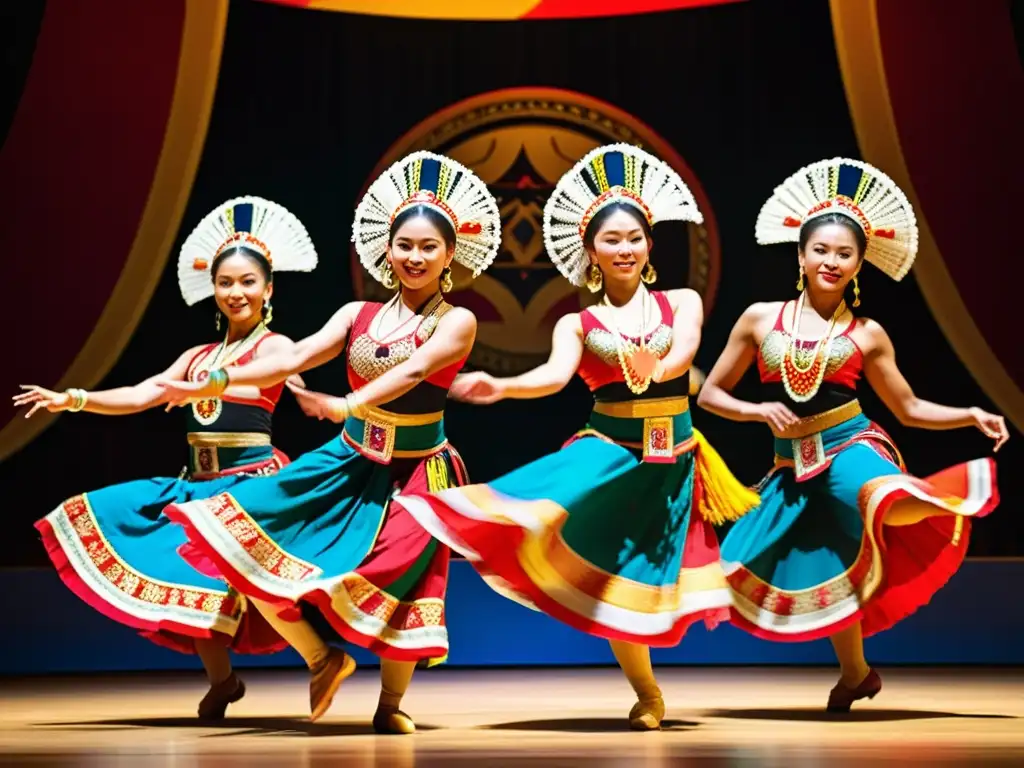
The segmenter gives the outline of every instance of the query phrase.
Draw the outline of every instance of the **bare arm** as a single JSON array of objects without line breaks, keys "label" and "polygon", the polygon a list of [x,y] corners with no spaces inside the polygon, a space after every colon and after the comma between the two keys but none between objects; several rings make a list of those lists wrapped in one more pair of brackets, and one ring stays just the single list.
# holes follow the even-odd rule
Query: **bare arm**
[{"label": "bare arm", "polygon": [[949,430],[975,425],[984,433],[997,441],[996,450],[1010,437],[1003,418],[983,411],[977,408],[958,408],[946,406],[918,398],[898,367],[895,358],[895,351],[890,338],[881,325],[871,320],[864,320],[863,329],[869,340],[865,354],[864,371],[867,380],[883,402],[903,425],[933,430]]},{"label": "bare arm", "polygon": [[731,391],[739,382],[753,363],[757,353],[755,329],[763,314],[763,305],[753,305],[747,309],[739,319],[732,330],[726,345],[704,383],[697,401],[702,408],[725,418],[736,421],[757,421],[756,404],[741,400],[732,395]]},{"label": "bare arm", "polygon": [[668,292],[668,297],[673,306],[674,319],[672,344],[668,354],[656,364],[653,379],[657,382],[668,381],[679,377],[689,371],[700,344],[703,321],[703,307],[700,295],[691,289],[679,289]]},{"label": "bare arm", "polygon": [[[203,347],[195,347],[186,351],[166,370],[135,385],[86,393],[87,400],[84,411],[109,416],[132,415],[167,403],[167,392],[157,383],[163,380],[184,381],[189,363]],[[66,411],[71,405],[71,399],[67,393],[53,391],[33,385],[22,387],[25,391],[14,397],[14,406],[32,405],[30,411],[26,415],[26,419],[42,408],[52,412]]]},{"label": "bare arm", "polygon": [[726,346],[703,385],[698,398],[698,404],[706,410],[733,421],[746,422],[754,421],[768,423],[776,433],[781,432],[798,419],[783,403],[754,403],[736,398],[731,392],[739,382],[756,359],[757,351],[756,329],[766,316],[775,310],[772,304],[755,304],[748,308],[734,326]]},{"label": "bare arm", "polygon": [[552,336],[552,347],[548,361],[529,371],[517,376],[498,380],[504,397],[520,399],[530,399],[542,397],[559,392],[569,383],[579,366],[583,352],[582,326],[578,314],[572,314],[560,318],[556,324]]},{"label": "bare arm", "polygon": [[[247,386],[261,388],[270,387],[331,358],[340,352],[361,306],[361,302],[354,302],[344,306],[317,332],[299,342],[286,344],[272,339],[264,344],[271,344],[267,351],[245,366],[231,368],[229,374],[229,389]],[[168,401],[177,404],[217,393],[210,391],[212,381],[195,384],[163,380],[158,384],[168,391]]]}]

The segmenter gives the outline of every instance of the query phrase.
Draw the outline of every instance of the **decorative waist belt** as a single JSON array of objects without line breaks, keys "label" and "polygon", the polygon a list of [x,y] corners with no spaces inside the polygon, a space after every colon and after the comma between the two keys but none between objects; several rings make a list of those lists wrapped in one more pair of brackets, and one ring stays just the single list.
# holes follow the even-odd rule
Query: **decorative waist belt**
[{"label": "decorative waist belt", "polygon": [[674,463],[677,451],[677,439],[682,438],[682,443],[692,438],[692,422],[689,415],[689,401],[686,396],[621,402],[596,402],[591,415],[590,424],[594,430],[626,447],[642,449],[643,461],[657,463]]},{"label": "decorative waist belt", "polygon": [[443,411],[426,414],[399,414],[368,407],[362,417],[349,416],[344,425],[342,436],[345,441],[363,455],[377,462],[387,464],[394,458],[423,458],[434,454],[447,444],[443,423]]},{"label": "decorative waist belt", "polygon": [[235,467],[248,465],[272,457],[271,438],[267,433],[228,433],[210,432],[208,433],[188,433],[187,438],[190,446],[191,472],[193,479],[202,479],[216,476]]},{"label": "decorative waist belt", "polygon": [[784,432],[775,436],[776,465],[792,465],[797,482],[803,482],[825,471],[830,466],[833,455],[850,440],[871,426],[869,421],[863,415],[858,401],[851,402],[799,421]]},{"label": "decorative waist belt", "polygon": [[845,404],[816,415],[803,418],[799,420],[782,432],[773,431],[775,438],[797,440],[808,437],[839,425],[863,413],[859,401],[854,400]]}]

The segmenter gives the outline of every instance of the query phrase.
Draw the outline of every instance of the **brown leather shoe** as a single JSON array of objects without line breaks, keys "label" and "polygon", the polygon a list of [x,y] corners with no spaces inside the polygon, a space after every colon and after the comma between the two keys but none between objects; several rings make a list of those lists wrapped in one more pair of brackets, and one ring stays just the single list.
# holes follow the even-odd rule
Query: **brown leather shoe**
[{"label": "brown leather shoe", "polygon": [[379,734],[413,734],[416,730],[415,723],[407,714],[397,709],[384,708],[378,707],[372,722],[375,732]]},{"label": "brown leather shoe", "polygon": [[857,687],[852,689],[844,685],[840,680],[830,693],[826,710],[831,713],[848,713],[853,703],[858,700],[866,698],[873,699],[880,691],[882,687],[882,680],[875,670],[871,669],[866,677]]},{"label": "brown leather shoe", "polygon": [[643,731],[660,730],[665,713],[665,706],[663,698],[659,695],[654,698],[639,700],[631,709],[629,716],[629,725],[632,730]]},{"label": "brown leather shoe", "polygon": [[220,683],[213,685],[201,701],[198,708],[198,718],[206,720],[219,720],[225,717],[227,706],[239,700],[245,696],[246,689],[244,684],[233,671],[230,676]]},{"label": "brown leather shoe", "polygon": [[331,649],[328,656],[312,673],[310,684],[310,695],[311,721],[316,721],[325,714],[342,682],[356,670],[356,664],[353,658],[338,649]]}]

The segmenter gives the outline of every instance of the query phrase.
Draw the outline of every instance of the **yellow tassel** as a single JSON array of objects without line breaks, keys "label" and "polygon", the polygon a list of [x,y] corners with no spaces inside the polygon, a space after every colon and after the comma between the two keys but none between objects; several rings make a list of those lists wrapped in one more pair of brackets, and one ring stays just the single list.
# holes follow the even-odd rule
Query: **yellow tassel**
[{"label": "yellow tassel", "polygon": [[428,488],[428,492],[435,493],[452,487],[449,477],[447,462],[438,454],[427,459],[426,464],[426,469]]},{"label": "yellow tassel", "polygon": [[714,525],[721,525],[726,522],[737,520],[759,504],[761,499],[756,492],[743,484],[736,478],[718,453],[698,430],[694,429],[693,433],[698,443],[695,458],[695,471],[699,473],[703,493],[698,502],[698,508],[703,518]]}]

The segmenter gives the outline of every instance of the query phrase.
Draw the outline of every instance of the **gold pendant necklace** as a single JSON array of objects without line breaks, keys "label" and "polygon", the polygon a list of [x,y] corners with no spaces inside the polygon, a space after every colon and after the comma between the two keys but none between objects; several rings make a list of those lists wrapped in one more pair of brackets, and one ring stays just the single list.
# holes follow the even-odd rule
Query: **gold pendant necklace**
[{"label": "gold pendant necklace", "polygon": [[781,378],[787,395],[796,402],[807,402],[817,394],[823,381],[831,354],[834,331],[838,320],[846,311],[845,301],[842,301],[833,314],[825,334],[816,343],[809,357],[809,362],[798,362],[799,329],[806,294],[802,292],[797,302],[793,324],[793,329],[780,366]]},{"label": "gold pendant necklace", "polygon": [[[637,395],[643,394],[649,387],[652,380],[653,372],[642,378],[636,375],[628,361],[626,354],[628,346],[629,358],[639,349],[621,333],[614,317],[615,309],[605,293],[604,302],[609,308],[609,318],[616,344],[616,351],[625,382],[630,391]],[[640,325],[638,335],[640,351],[646,351],[646,342],[645,333],[647,322],[649,292],[641,286],[643,293]]]}]

